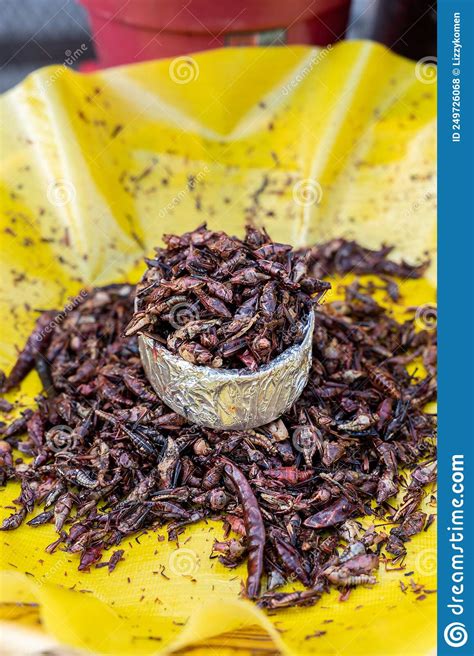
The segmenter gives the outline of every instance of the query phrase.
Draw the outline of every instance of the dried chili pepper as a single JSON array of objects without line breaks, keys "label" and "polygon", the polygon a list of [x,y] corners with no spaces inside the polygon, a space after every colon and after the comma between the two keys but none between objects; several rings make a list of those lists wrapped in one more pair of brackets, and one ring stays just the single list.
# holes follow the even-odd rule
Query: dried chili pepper
[{"label": "dried chili pepper", "polygon": [[235,486],[237,494],[242,505],[245,526],[248,543],[248,576],[246,590],[248,597],[252,599],[258,597],[260,589],[263,570],[263,561],[266,538],[264,524],[257,500],[246,478],[241,471],[233,462],[222,456],[218,459],[223,465],[223,470]]}]

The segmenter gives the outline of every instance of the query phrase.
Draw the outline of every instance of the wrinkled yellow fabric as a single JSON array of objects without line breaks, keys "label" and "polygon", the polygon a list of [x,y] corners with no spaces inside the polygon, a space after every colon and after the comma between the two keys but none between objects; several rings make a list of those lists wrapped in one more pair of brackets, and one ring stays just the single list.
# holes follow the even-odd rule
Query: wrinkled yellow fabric
[{"label": "wrinkled yellow fabric", "polygon": [[[201,221],[240,235],[247,219],[265,224],[274,239],[302,245],[340,235],[356,238],[370,247],[393,242],[396,256],[411,260],[435,253],[435,86],[419,80],[413,64],[370,42],[346,42],[323,52],[305,47],[221,50],[200,54],[187,62],[189,82],[182,83],[169,61],[150,62],[83,76],[56,66],[40,70],[1,98],[2,292],[0,302],[2,325],[0,367],[8,369],[34,321],[31,309],[61,307],[84,286],[140,277],[142,254],[151,252],[164,232],[189,230]],[[392,572],[381,566],[378,583],[371,589],[359,588],[343,603],[335,590],[316,606],[267,615],[238,597],[246,566],[229,571],[209,556],[214,539],[223,536],[220,523],[210,522],[188,529],[175,544],[162,539],[164,531],[153,531],[124,543],[125,559],[110,576],[105,568],[79,574],[76,555],[43,551],[55,537],[51,526],[0,534],[1,555],[0,606],[3,619],[18,616],[14,603],[38,603],[44,629],[63,643],[103,654],[151,654],[211,638],[217,634],[257,624],[268,632],[278,649],[287,654],[427,655],[435,646],[435,595],[400,590],[400,581],[423,583],[429,591],[435,589],[435,531],[434,527],[411,540],[405,570]],[[435,289],[426,281],[407,281],[401,284],[404,307],[433,302]],[[27,406],[41,387],[34,373],[14,398]],[[19,490],[13,484],[1,493],[2,518]],[[427,277],[434,284],[435,270],[432,264]],[[427,512],[436,512],[428,496]]]}]

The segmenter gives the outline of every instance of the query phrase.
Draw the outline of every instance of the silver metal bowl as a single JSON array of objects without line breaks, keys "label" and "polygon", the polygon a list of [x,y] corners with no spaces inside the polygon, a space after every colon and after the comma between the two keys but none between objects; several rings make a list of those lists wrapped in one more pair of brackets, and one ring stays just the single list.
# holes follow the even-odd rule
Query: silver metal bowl
[{"label": "silver metal bowl", "polygon": [[302,392],[307,382],[312,354],[312,338],[315,314],[311,311],[302,343],[289,348],[272,361],[253,372],[243,369],[218,369],[194,365],[169,351],[157,341],[148,336],[139,335],[138,341],[142,363],[146,374],[153,388],[166,405],[195,424],[221,430],[242,430],[254,428],[271,422],[289,409]]}]

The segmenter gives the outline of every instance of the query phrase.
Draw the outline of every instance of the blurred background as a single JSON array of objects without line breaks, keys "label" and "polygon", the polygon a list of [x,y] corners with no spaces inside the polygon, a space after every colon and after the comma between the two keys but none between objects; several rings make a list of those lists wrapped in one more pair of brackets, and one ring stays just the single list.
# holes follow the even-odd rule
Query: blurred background
[{"label": "blurred background", "polygon": [[288,0],[149,0],[0,0],[0,92],[7,90],[36,68],[52,64],[62,64],[82,71],[164,57],[170,57],[222,46],[303,44],[326,45],[342,39],[372,39],[385,44],[396,52],[416,60],[436,54],[436,3],[428,0]]}]

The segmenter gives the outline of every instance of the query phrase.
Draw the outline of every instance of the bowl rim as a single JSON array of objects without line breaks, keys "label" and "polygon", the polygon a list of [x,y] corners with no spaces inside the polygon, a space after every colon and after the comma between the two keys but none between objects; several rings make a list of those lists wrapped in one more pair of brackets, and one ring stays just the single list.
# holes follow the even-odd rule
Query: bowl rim
[{"label": "bowl rim", "polygon": [[261,378],[270,372],[281,366],[285,366],[289,356],[298,351],[305,349],[312,337],[315,321],[315,309],[311,308],[306,319],[306,324],[303,338],[298,344],[294,344],[290,346],[268,363],[262,365],[254,371],[243,368],[239,369],[214,368],[209,366],[192,364],[180,356],[172,353],[162,344],[149,334],[138,333],[138,338],[142,340],[147,348],[151,348],[155,351],[164,352],[166,358],[185,369],[198,373],[200,377],[209,376],[214,380],[221,379],[225,380],[246,378],[244,379]]}]

